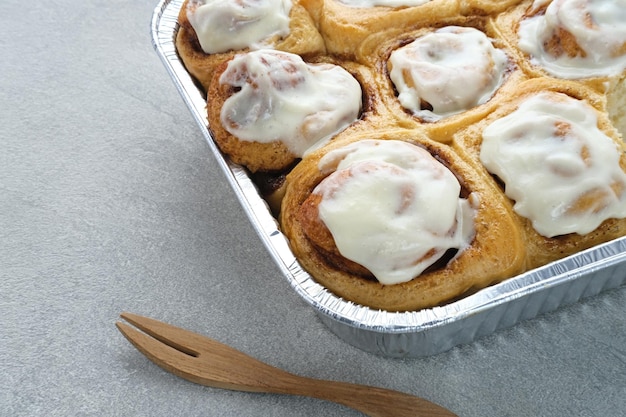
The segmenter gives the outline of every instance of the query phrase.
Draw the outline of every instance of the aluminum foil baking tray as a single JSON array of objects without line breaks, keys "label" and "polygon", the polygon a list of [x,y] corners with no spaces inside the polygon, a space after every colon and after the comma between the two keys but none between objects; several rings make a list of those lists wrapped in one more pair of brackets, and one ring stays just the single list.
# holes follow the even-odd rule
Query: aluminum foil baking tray
[{"label": "aluminum foil baking tray", "polygon": [[626,237],[616,240],[510,279],[455,302],[439,307],[412,312],[390,312],[375,310],[346,301],[336,296],[314,281],[311,276],[300,267],[277,223],[245,169],[228,161],[214,143],[206,126],[205,97],[185,69],[176,53],[174,38],[178,28],[177,17],[184,0],[162,0],[155,9],[151,23],[153,45],[208,143],[211,150],[265,246],[288,282],[299,295],[316,310],[321,320],[335,334],[352,345],[369,352],[390,357],[417,357],[433,355],[448,350],[457,345],[469,343],[478,338],[579,300],[622,285],[626,282]]}]

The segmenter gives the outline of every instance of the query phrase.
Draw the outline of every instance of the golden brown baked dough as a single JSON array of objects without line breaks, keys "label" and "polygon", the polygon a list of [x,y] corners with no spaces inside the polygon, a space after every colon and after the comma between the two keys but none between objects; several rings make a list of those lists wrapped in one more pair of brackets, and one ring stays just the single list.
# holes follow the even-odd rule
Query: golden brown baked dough
[{"label": "golden brown baked dough", "polygon": [[[289,239],[292,249],[303,267],[319,282],[333,292],[344,298],[367,306],[393,311],[413,310],[435,306],[523,271],[526,256],[519,228],[507,202],[503,198],[497,189],[447,147],[433,142],[411,130],[398,129],[387,131],[374,131],[345,135],[326,148],[309,156],[297,165],[287,178],[287,185],[280,220],[282,230]],[[391,285],[383,285],[370,277],[363,269],[348,262],[333,248],[328,234],[316,219],[306,218],[315,211],[315,203],[310,200],[311,190],[330,173],[320,172],[317,164],[325,152],[350,143],[370,138],[388,140],[399,140],[412,142],[427,149],[454,172],[459,179],[464,194],[474,193],[479,202],[474,223],[475,227],[475,236],[470,246],[445,265],[426,272],[409,282]]]},{"label": "golden brown baked dough", "polygon": [[623,77],[613,79],[607,82],[608,87],[606,95],[608,116],[622,138],[622,140],[626,140],[626,76],[621,76]]},{"label": "golden brown baked dough", "polygon": [[480,15],[495,15],[508,9],[520,3],[523,0],[459,0],[459,9],[461,14],[465,16]]},{"label": "golden brown baked dough", "polygon": [[[190,0],[185,0],[180,10],[178,18],[179,26],[175,41],[177,51],[188,72],[195,78],[206,92],[209,87],[212,76],[216,68],[223,62],[233,57],[236,53],[247,49],[212,54],[208,54],[202,50],[195,32],[187,16],[187,11]],[[290,15],[290,34],[283,38],[275,37],[267,42],[274,49],[297,54],[308,57],[324,54],[325,50],[324,42],[308,12],[298,1],[294,0]]]},{"label": "golden brown baked dough", "polygon": [[307,7],[311,10],[316,10],[313,14],[318,20],[319,29],[325,41],[328,53],[352,59],[356,50],[364,39],[372,34],[392,28],[400,28],[404,30],[411,30],[416,27],[433,25],[451,17],[456,17],[458,13],[457,0],[432,0],[419,6],[407,7],[389,7],[381,6],[365,8],[358,8],[347,5],[338,0],[310,0]]}]

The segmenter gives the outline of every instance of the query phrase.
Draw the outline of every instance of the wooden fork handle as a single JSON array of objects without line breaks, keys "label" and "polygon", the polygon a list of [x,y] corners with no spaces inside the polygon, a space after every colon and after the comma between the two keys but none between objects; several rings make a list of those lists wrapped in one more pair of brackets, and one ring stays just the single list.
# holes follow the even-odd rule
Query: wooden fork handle
[{"label": "wooden fork handle", "polygon": [[459,417],[455,414],[436,404],[424,399],[400,392],[381,388],[360,385],[336,381],[327,381],[304,378],[296,376],[297,380],[284,393],[288,394],[306,396],[338,403],[360,411],[371,417]]},{"label": "wooden fork handle", "polygon": [[[199,353],[202,361],[195,363],[195,368],[187,375],[179,374],[180,369],[171,371],[192,381],[200,384],[234,390],[275,393],[310,397],[338,403],[360,411],[371,417],[458,417],[457,415],[444,408],[425,399],[392,390],[337,381],[329,381],[303,377],[272,366],[233,348],[211,339],[203,338],[202,342],[207,351]],[[204,378],[197,375],[211,375]]]}]

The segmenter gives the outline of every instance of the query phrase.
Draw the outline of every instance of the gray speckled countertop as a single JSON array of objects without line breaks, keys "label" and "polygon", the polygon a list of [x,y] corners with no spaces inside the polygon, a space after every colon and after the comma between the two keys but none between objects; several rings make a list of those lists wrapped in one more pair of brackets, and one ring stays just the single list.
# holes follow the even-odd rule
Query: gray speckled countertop
[{"label": "gray speckled countertop", "polygon": [[387,387],[426,397],[466,417],[539,416],[622,416],[626,407],[626,287],[618,288],[433,357],[401,360],[378,357],[356,349],[334,336],[284,280],[262,245],[151,44],[149,22],[157,2],[148,0],[71,1],[63,0],[29,3],[18,0],[4,0],[0,20],[3,35],[0,45],[1,100],[0,149],[0,416],[274,416],[355,416],[360,414],[341,406],[310,399],[224,391],[195,385],[162,371],[135,350],[113,326],[122,310],[148,315],[210,336],[296,374]]}]

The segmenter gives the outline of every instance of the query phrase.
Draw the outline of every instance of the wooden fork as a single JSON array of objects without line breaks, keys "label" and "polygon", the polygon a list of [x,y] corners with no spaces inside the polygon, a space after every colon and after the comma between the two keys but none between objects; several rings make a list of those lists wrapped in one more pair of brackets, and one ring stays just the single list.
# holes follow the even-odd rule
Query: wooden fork
[{"label": "wooden fork", "polygon": [[138,329],[117,321],[116,326],[129,341],[142,353],[152,361],[167,371],[192,382],[212,387],[241,391],[299,395],[335,402],[352,408],[372,417],[459,417],[453,413],[432,402],[400,392],[379,388],[342,382],[319,380],[295,375],[261,362],[233,348],[206,337],[156,320],[129,313],[122,313],[121,317]]}]

